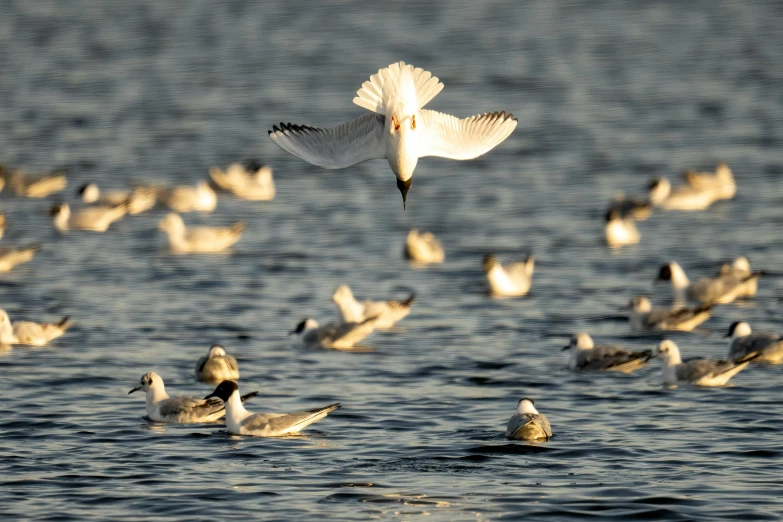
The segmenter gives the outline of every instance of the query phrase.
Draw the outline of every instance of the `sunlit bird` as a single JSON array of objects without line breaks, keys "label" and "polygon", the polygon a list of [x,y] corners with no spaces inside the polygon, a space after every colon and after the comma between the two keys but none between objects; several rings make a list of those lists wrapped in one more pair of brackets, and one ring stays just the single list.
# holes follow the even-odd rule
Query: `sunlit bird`
[{"label": "sunlit bird", "polygon": [[681,266],[675,262],[671,262],[661,267],[656,281],[669,281],[672,289],[675,301],[684,301],[688,300],[711,304],[725,304],[730,303],[747,292],[747,286],[750,281],[756,280],[761,276],[761,272],[753,272],[746,276],[738,277],[731,275],[714,278],[705,277],[691,283]]},{"label": "sunlit bird", "polygon": [[41,323],[30,321],[14,321],[12,324],[6,311],[0,309],[0,344],[13,345],[26,345],[40,347],[45,346],[51,341],[63,335],[67,329],[74,325],[69,321],[69,317],[65,316],[58,323]]},{"label": "sunlit bird", "polygon": [[429,72],[400,61],[380,70],[358,89],[354,104],[373,112],[355,118],[330,129],[282,123],[269,132],[271,139],[284,150],[312,164],[329,169],[343,168],[371,159],[386,159],[397,179],[397,186],[402,195],[404,207],[414,171],[420,157],[434,156],[458,160],[472,159],[487,152],[505,140],[518,124],[512,114],[493,112],[462,119],[422,108],[442,90],[443,84]]},{"label": "sunlit bird", "polygon": [[161,187],[155,186],[145,186],[141,185],[126,191],[121,190],[101,191],[96,183],[88,183],[81,186],[78,192],[83,202],[87,204],[95,204],[112,207],[126,204],[128,210],[128,214],[135,215],[146,211],[152,208],[156,205]]},{"label": "sunlit bird", "polygon": [[202,357],[197,361],[196,368],[196,377],[199,381],[211,383],[218,383],[224,380],[238,381],[239,377],[239,372],[237,362],[235,358],[227,354],[224,348],[218,344],[214,344],[210,348],[206,356]]},{"label": "sunlit bird", "polygon": [[610,247],[619,247],[639,243],[640,239],[640,235],[633,219],[629,217],[622,217],[619,211],[613,209],[607,210],[605,229],[605,240]]},{"label": "sunlit bird", "polygon": [[[758,288],[758,283],[759,277],[749,277],[755,274],[751,269],[750,263],[747,257],[742,256],[735,259],[731,262],[723,263],[718,272],[718,277],[733,277],[741,280],[741,288],[737,293],[737,298],[752,297],[756,295]],[[758,271],[756,274],[763,275],[763,271]]]},{"label": "sunlit bird", "polygon": [[210,168],[210,175],[214,183],[221,189],[228,192],[241,199],[256,201],[265,201],[274,199],[276,192],[271,167],[260,164],[252,159],[245,164],[235,163],[228,166],[225,171],[217,167]]},{"label": "sunlit bird", "polygon": [[658,178],[649,183],[649,197],[651,202],[655,207],[659,207],[667,210],[682,210],[687,211],[704,210],[714,203],[718,198],[714,190],[708,189],[698,189],[688,185],[672,188],[671,183],[667,178]]},{"label": "sunlit bird", "polygon": [[337,305],[341,321],[345,323],[351,322],[360,323],[370,318],[377,317],[374,326],[378,329],[387,329],[391,327],[410,313],[411,306],[415,298],[415,294],[411,294],[406,300],[402,301],[391,300],[387,301],[357,301],[348,285],[341,285],[335,291],[332,297],[333,302]]},{"label": "sunlit bird", "polygon": [[628,308],[630,309],[629,320],[632,330],[640,332],[649,331],[691,331],[699,325],[710,318],[712,305],[702,305],[692,308],[683,307],[673,308],[657,307],[653,308],[649,299],[644,296],[636,296],[631,301]]},{"label": "sunlit bird", "polygon": [[738,321],[731,324],[728,332],[725,337],[729,338],[729,348],[728,357],[732,359],[740,359],[758,352],[758,356],[753,362],[777,364],[783,363],[783,338],[780,334],[757,333],[753,333],[749,324],[743,321]]},{"label": "sunlit bird", "polygon": [[672,340],[663,340],[656,349],[656,356],[661,359],[663,365],[662,370],[664,385],[672,386],[682,383],[688,383],[700,386],[721,386],[725,384],[735,375],[745,368],[754,358],[758,357],[757,352],[742,359],[734,361],[704,359],[706,358],[694,358],[683,361],[678,347]]},{"label": "sunlit bird", "polygon": [[589,333],[581,332],[573,336],[567,346],[562,351],[570,350],[568,365],[569,369],[576,372],[589,371],[618,371],[624,373],[629,373],[644,366],[653,356],[652,351],[648,350],[637,352],[632,352],[615,346],[595,345]]},{"label": "sunlit bird", "polygon": [[126,204],[113,207],[99,205],[82,207],[72,213],[71,209],[68,203],[60,203],[54,205],[51,210],[54,226],[61,232],[66,232],[72,229],[96,232],[105,232],[111,224],[123,218],[128,212],[128,208]]},{"label": "sunlit bird", "polygon": [[736,183],[731,170],[725,163],[719,163],[714,172],[698,172],[691,170],[685,172],[684,176],[687,182],[690,186],[700,190],[709,190],[713,191],[717,199],[732,199],[736,193]]},{"label": "sunlit bird", "polygon": [[44,198],[50,195],[65,190],[67,183],[67,179],[65,174],[61,172],[55,172],[50,174],[30,175],[26,175],[23,171],[19,170],[8,173],[6,169],[0,169],[0,176],[7,176],[5,182],[15,195],[24,197],[35,198]]},{"label": "sunlit bird", "polygon": [[552,436],[552,431],[548,420],[545,415],[539,413],[535,407],[534,399],[524,398],[518,402],[517,411],[508,422],[505,434],[506,439],[533,441],[548,441]]},{"label": "sunlit bird", "polygon": [[496,259],[494,255],[486,255],[483,262],[483,269],[486,275],[491,295],[499,297],[512,297],[523,296],[528,293],[532,283],[532,278],[534,270],[534,258],[531,254],[525,261],[512,263],[504,266]]},{"label": "sunlit bird", "polygon": [[342,405],[336,403],[320,408],[284,414],[276,413],[253,413],[246,410],[243,405],[240,397],[237,384],[229,379],[220,383],[213,393],[207,395],[204,399],[219,398],[225,403],[226,411],[226,428],[229,433],[237,435],[248,435],[266,437],[275,437],[296,434],[309,425],[322,419]]},{"label": "sunlit bird", "polygon": [[13,269],[16,265],[31,261],[34,255],[40,248],[40,244],[33,244],[23,247],[0,247],[0,272],[8,272]]},{"label": "sunlit bird", "polygon": [[197,211],[206,212],[211,212],[217,207],[217,195],[207,181],[199,181],[196,186],[179,186],[161,189],[159,197],[160,202],[168,207],[175,212],[184,213]]},{"label": "sunlit bird", "polygon": [[378,317],[373,317],[360,322],[339,323],[333,322],[321,326],[313,319],[307,318],[298,323],[295,329],[289,332],[289,335],[297,335],[300,344],[305,348],[319,347],[335,349],[350,349],[373,333]]},{"label": "sunlit bird", "polygon": [[414,262],[426,264],[441,263],[445,260],[445,252],[439,240],[430,232],[420,232],[415,229],[411,229],[408,233],[403,253],[406,259]]},{"label": "sunlit bird", "polygon": [[178,253],[213,253],[225,251],[241,239],[242,233],[247,226],[243,221],[228,227],[186,227],[182,217],[175,213],[171,213],[159,222],[159,228],[167,233],[168,241],[171,251]]}]

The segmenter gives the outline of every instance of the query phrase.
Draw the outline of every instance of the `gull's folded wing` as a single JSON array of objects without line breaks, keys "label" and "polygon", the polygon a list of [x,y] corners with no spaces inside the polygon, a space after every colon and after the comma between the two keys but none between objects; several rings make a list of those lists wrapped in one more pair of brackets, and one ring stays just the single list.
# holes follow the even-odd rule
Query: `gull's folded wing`
[{"label": "gull's folded wing", "polygon": [[515,128],[518,120],[511,114],[494,112],[462,119],[449,115],[433,111],[423,109],[418,112],[421,122],[422,134],[419,152],[419,157],[430,156],[435,156],[458,160],[466,160],[475,158],[487,152],[505,140]]},{"label": "gull's folded wing", "polygon": [[280,127],[274,126],[269,135],[274,142],[284,150],[312,164],[329,169],[343,168],[372,159],[382,159],[386,157],[386,149],[383,138],[385,121],[385,116],[373,113],[363,115],[330,129],[324,129],[303,125],[297,125],[281,123]]}]

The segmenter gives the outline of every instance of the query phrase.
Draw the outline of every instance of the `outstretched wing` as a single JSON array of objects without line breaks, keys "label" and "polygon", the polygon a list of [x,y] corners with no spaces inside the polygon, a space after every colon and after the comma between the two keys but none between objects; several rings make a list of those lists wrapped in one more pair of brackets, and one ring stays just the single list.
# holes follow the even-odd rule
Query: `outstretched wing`
[{"label": "outstretched wing", "polygon": [[422,131],[419,153],[419,157],[430,156],[435,156],[459,160],[466,160],[475,158],[487,152],[505,140],[515,128],[518,121],[513,115],[502,112],[487,113],[463,119],[459,119],[453,116],[433,111],[422,109],[419,113]]},{"label": "outstretched wing", "polygon": [[386,157],[386,150],[383,137],[386,116],[372,113],[363,115],[330,129],[324,129],[303,125],[286,124],[281,122],[280,127],[274,126],[269,135],[274,142],[284,150],[312,164],[329,169],[343,168],[372,159],[382,159]]}]

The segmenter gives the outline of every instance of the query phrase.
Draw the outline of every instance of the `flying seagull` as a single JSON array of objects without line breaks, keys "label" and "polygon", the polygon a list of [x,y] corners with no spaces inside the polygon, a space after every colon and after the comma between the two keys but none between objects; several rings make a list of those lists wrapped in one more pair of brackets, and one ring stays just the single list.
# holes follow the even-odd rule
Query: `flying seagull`
[{"label": "flying seagull", "polygon": [[330,129],[283,123],[269,131],[270,138],[284,150],[312,164],[329,169],[339,169],[372,159],[386,159],[397,179],[397,186],[402,195],[404,207],[419,157],[434,156],[458,160],[472,159],[484,154],[505,140],[515,128],[518,120],[505,112],[492,112],[463,119],[422,108],[443,89],[443,84],[429,72],[400,61],[380,70],[358,89],[354,103],[373,112],[355,118]]}]

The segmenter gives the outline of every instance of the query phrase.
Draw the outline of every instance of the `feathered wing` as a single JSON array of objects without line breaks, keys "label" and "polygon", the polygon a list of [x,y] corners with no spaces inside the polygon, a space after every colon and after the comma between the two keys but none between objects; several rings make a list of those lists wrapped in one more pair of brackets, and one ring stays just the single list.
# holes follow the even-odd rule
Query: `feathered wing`
[{"label": "feathered wing", "polygon": [[326,407],[286,414],[268,413],[256,413],[247,418],[242,424],[243,429],[249,431],[265,431],[271,436],[277,436],[292,433],[296,433],[308,425],[321,419],[330,412],[340,407],[339,402]]},{"label": "feathered wing", "polygon": [[176,416],[182,414],[205,416],[210,416],[224,409],[224,405],[220,399],[213,398],[205,400],[195,397],[181,396],[170,398],[164,401],[159,408],[159,412],[162,417]]},{"label": "feathered wing", "polygon": [[458,160],[466,160],[475,158],[489,151],[507,138],[515,128],[518,121],[513,115],[502,112],[487,113],[462,119],[449,115],[424,109],[419,111],[422,133],[420,140],[419,157],[434,156]]},{"label": "feathered wing", "polygon": [[379,114],[387,114],[390,109],[405,108],[409,110],[417,110],[423,107],[443,89],[443,84],[429,72],[401,61],[379,70],[377,74],[371,76],[369,81],[364,82],[353,101],[357,105]]},{"label": "feathered wing", "polygon": [[286,124],[281,122],[280,127],[274,126],[269,135],[274,142],[284,150],[312,164],[329,169],[343,168],[372,159],[382,159],[386,157],[386,149],[383,137],[386,116],[375,114],[365,114],[330,129],[324,129],[303,125]]}]

